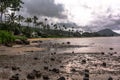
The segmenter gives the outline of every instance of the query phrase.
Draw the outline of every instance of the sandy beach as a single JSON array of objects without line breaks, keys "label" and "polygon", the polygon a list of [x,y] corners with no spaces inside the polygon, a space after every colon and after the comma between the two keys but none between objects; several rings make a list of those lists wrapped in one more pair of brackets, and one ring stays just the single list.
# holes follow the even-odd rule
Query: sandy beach
[{"label": "sandy beach", "polygon": [[[83,46],[79,45],[71,45],[70,42],[67,42],[60,44],[53,42],[55,43],[50,42],[49,39],[29,39],[31,43],[30,45],[15,45],[12,47],[10,47],[0,46],[0,80],[83,80],[84,77],[89,78],[89,80],[110,80],[108,79],[113,78],[113,80],[119,80],[120,78],[120,56],[115,56],[119,53],[115,52],[113,54],[112,49],[111,51],[112,53],[106,53],[101,51],[92,53],[91,52],[87,53],[78,53],[77,51],[77,53],[73,51],[68,53],[62,53],[56,52],[53,50],[49,50],[52,48],[73,48],[71,47],[76,48],[74,47],[80,48]],[[88,70],[88,75],[85,75],[85,70]],[[82,47],[86,47],[88,46],[84,46]]]}]

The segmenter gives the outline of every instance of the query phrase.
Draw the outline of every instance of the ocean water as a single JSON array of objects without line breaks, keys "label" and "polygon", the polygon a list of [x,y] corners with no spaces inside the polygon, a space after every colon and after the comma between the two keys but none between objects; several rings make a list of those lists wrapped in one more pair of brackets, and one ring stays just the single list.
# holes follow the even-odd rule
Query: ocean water
[{"label": "ocean water", "polygon": [[[70,45],[79,45],[82,47],[68,48],[62,48],[58,50],[55,50],[62,53],[65,52],[73,52],[74,51],[76,53],[87,53],[91,52],[89,53],[94,52],[104,52],[108,53],[111,52],[115,52],[120,53],[120,37],[93,37],[91,38],[64,38],[58,39],[60,38],[56,39],[53,39],[52,42],[59,43],[60,43],[60,44],[64,42],[64,43],[69,42],[72,44]],[[110,48],[113,48],[113,50],[110,50]],[[83,47],[86,46],[88,47]]]}]

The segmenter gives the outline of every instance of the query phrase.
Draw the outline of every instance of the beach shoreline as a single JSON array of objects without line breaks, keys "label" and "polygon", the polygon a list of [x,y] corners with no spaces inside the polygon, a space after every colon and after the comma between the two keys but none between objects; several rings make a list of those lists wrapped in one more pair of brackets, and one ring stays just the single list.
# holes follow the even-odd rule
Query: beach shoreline
[{"label": "beach shoreline", "polygon": [[[111,77],[116,80],[119,79],[120,79],[120,61],[119,56],[114,56],[114,54],[118,54],[117,53],[113,53],[113,55],[103,52],[99,52],[91,53],[92,52],[85,53],[79,52],[81,53],[71,52],[65,53],[61,53],[53,51],[49,51],[49,49],[47,48],[55,48],[57,44],[57,49],[58,48],[62,48],[60,46],[64,47],[65,48],[71,46],[69,47],[76,47],[75,45],[70,46],[70,43],[67,46],[66,44],[68,43],[60,44],[58,45],[57,43],[52,43],[48,42],[51,44],[45,43],[49,41],[41,40],[31,40],[31,44],[29,45],[16,45],[12,47],[8,47],[2,46],[0,48],[0,80],[8,80],[14,75],[19,74],[19,76],[20,80],[28,80],[31,78],[27,76],[30,74],[34,74],[34,71],[40,72],[39,77],[35,77],[35,75],[31,75],[35,78],[32,80],[46,80],[45,78],[50,78],[48,80],[59,80],[57,79],[63,80],[60,78],[65,78],[65,80],[83,80],[84,76],[84,70],[87,69],[89,70],[89,79],[92,80],[96,80],[94,79],[101,80],[108,80],[109,77]],[[53,46],[52,47],[45,47],[49,45]],[[80,46],[79,48],[81,48]]]}]

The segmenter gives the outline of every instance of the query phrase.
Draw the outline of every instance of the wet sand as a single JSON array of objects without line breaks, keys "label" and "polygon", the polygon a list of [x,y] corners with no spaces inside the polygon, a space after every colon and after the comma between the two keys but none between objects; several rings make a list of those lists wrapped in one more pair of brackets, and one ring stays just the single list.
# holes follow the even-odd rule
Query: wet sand
[{"label": "wet sand", "polygon": [[[85,74],[84,70],[87,69],[89,70],[89,79],[92,80],[108,80],[109,76],[113,78],[113,80],[119,80],[120,78],[120,56],[115,56],[119,53],[115,52],[113,53],[110,49],[111,53],[101,52],[100,51],[95,53],[77,53],[73,51],[68,53],[64,53],[56,52],[53,50],[49,50],[52,48],[58,48],[58,49],[62,47],[63,48],[75,48],[75,47],[79,48],[83,47],[87,47],[88,46],[69,45],[71,44],[63,43],[65,44],[52,43],[48,41],[43,40],[43,41],[39,43],[38,44],[39,40],[31,40],[31,44],[29,45],[17,45],[11,48],[10,48],[3,46],[0,47],[0,80],[8,80],[17,74],[17,75],[19,78],[19,80],[60,80],[64,80],[59,78],[64,76],[65,80],[82,80],[85,75],[84,72]],[[35,71],[39,72],[39,77],[35,75]],[[32,77],[28,74],[32,74],[33,75],[32,78],[34,77],[34,79],[29,79]]]}]

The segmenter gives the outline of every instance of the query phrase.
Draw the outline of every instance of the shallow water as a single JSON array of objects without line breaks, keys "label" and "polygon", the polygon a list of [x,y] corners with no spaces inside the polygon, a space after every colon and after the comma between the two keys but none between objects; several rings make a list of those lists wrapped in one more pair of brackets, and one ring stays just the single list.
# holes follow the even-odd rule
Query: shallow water
[{"label": "shallow water", "polygon": [[[1,55],[0,58],[0,80],[6,80],[13,75],[17,73],[16,72],[20,74],[20,80],[28,80],[26,79],[27,74],[32,72],[33,70],[37,70],[41,72],[43,76],[44,75],[48,75],[50,78],[50,80],[57,80],[60,76],[64,76],[66,79],[67,80],[83,80],[84,74],[84,70],[87,69],[91,72],[89,73],[90,77],[89,80],[108,80],[109,76],[111,76],[116,80],[120,79],[120,56],[114,56],[114,55],[118,55],[120,51],[120,45],[119,40],[120,42],[120,37],[101,37],[97,38],[66,38],[48,39],[43,41],[43,43],[36,43],[39,45],[36,47],[42,47],[49,48],[51,52],[50,52],[45,49],[45,51],[39,51],[33,52],[35,51],[25,52],[27,54],[21,55],[15,55],[11,56],[7,55]],[[70,45],[79,45],[83,47],[75,47],[75,46],[70,48],[69,45],[67,47],[64,47],[56,48],[57,44],[58,45],[62,46],[63,42],[64,42],[65,45],[68,42],[72,43]],[[13,70],[12,71],[12,67],[18,67],[20,68],[20,72],[18,69],[18,72]],[[59,69],[59,73],[56,73],[50,70],[54,69],[52,68]],[[113,55],[107,54],[107,51],[108,52],[117,52],[117,54],[113,54]],[[106,54],[101,54],[91,53],[94,52],[105,52]],[[3,79],[3,78],[6,73],[6,75],[8,75],[7,79]],[[45,70],[44,67],[48,67],[49,70]],[[79,54],[74,54],[72,53],[73,51]],[[106,64],[106,66],[103,65],[103,62],[107,63]],[[42,77],[39,79],[35,79],[38,80],[43,80]],[[57,54],[54,54],[54,52],[55,50]],[[50,47],[54,45],[56,46],[54,47]],[[110,48],[113,48],[113,50],[110,50]],[[85,52],[85,54],[81,54],[84,52]],[[58,54],[59,53],[64,53],[62,54]],[[3,73],[5,72],[5,74],[4,75]]]},{"label": "shallow water", "polygon": [[64,42],[65,43],[69,41],[70,43],[71,41],[71,45],[75,45],[88,46],[88,47],[71,48],[67,49],[63,48],[60,50],[61,53],[66,52],[70,52],[75,51],[73,52],[78,53],[82,52],[80,53],[85,52],[108,52],[106,53],[111,52],[109,48],[114,48],[113,51],[114,52],[120,53],[120,37],[94,37],[92,38],[67,38],[57,39],[49,40],[56,43],[63,43]]}]

